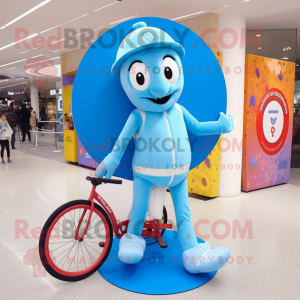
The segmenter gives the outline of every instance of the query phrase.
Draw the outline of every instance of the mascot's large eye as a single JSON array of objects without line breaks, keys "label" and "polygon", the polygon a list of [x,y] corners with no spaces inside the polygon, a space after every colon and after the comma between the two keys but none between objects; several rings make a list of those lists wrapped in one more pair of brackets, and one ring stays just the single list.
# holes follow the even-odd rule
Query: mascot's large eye
[{"label": "mascot's large eye", "polygon": [[164,58],[162,63],[162,67],[161,69],[167,82],[168,82],[172,85],[173,85],[178,81],[179,73],[179,69],[177,64],[174,59],[168,56]]},{"label": "mascot's large eye", "polygon": [[150,80],[150,75],[148,70],[145,64],[141,62],[135,62],[130,66],[129,75],[130,81],[133,87],[137,90],[144,90],[148,87]]}]

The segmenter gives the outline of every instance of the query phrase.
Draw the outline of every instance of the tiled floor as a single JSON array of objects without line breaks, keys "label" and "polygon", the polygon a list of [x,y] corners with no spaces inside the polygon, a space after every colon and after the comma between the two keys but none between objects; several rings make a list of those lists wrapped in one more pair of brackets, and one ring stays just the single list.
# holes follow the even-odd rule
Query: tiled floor
[{"label": "tiled floor", "polygon": [[[203,219],[211,220],[209,225],[201,225],[200,233],[209,235],[208,241],[214,246],[224,245],[230,248],[233,262],[224,267],[208,284],[189,292],[164,297],[168,299],[300,299],[300,258],[299,254],[300,244],[300,169],[292,169],[290,184],[283,185],[249,193],[244,193],[234,198],[218,198],[208,201],[203,201],[190,198],[190,204],[193,222]],[[90,190],[90,183],[84,179],[90,172],[75,166],[27,154],[17,150],[12,153],[13,164],[0,166],[0,299],[151,299],[162,299],[158,296],[140,295],[122,290],[105,281],[97,272],[85,280],[73,283],[59,281],[47,274],[46,277],[33,277],[33,266],[24,264],[23,260],[29,249],[34,249],[38,243],[31,232],[34,227],[42,227],[46,219],[57,207],[70,200],[87,198]],[[98,192],[108,201],[119,220],[125,219],[130,208],[132,196],[132,182],[124,180],[122,186],[103,185],[98,187]],[[253,239],[248,234],[242,239],[238,233],[236,238],[232,237],[238,221],[243,228],[247,220],[253,231]],[[211,224],[220,219],[228,223],[230,228],[228,236],[223,239],[217,238],[217,234],[221,235],[225,233],[224,225],[219,225],[215,232]],[[175,218],[171,198],[167,193],[166,205],[170,219],[174,222]],[[24,237],[17,228],[24,225],[28,236]]]}]

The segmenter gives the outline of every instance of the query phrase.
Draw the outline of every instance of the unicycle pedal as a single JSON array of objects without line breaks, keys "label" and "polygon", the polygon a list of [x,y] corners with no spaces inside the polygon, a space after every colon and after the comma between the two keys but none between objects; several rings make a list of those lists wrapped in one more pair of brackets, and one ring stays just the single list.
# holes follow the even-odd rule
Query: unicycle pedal
[{"label": "unicycle pedal", "polygon": [[168,246],[168,244],[164,241],[160,241],[158,242],[161,248],[167,248]]}]

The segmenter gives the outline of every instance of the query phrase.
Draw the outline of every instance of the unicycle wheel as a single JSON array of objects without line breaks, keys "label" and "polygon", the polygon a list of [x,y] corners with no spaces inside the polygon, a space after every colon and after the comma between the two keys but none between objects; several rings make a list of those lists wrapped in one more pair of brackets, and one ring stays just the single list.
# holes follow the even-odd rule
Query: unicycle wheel
[{"label": "unicycle wheel", "polygon": [[91,208],[91,202],[84,200],[76,200],[67,203],[55,210],[45,223],[40,237],[39,246],[40,259],[47,272],[57,279],[65,281],[79,281],[91,275],[100,268],[107,258],[111,249],[113,240],[113,230],[111,222],[106,212],[102,207],[95,203],[89,227],[83,240],[79,242],[75,237],[76,228],[85,209],[86,211],[78,232],[80,236],[84,230]]}]

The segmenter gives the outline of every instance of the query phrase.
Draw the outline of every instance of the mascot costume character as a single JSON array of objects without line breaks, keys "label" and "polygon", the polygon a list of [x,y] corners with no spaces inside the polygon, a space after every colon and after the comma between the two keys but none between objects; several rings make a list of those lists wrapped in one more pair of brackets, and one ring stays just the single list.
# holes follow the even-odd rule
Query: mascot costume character
[{"label": "mascot costume character", "polygon": [[146,23],[140,22],[133,25],[134,30],[125,37],[118,50],[115,63],[112,67],[111,72],[115,77],[120,78],[121,84],[129,99],[137,109],[131,113],[111,153],[106,156],[96,171],[96,176],[110,178],[114,173],[131,138],[135,137],[135,151],[132,164],[134,177],[133,182],[133,201],[129,219],[128,232],[120,239],[118,256],[121,261],[128,264],[136,264],[142,260],[146,246],[145,240],[141,235],[143,224],[148,211],[150,218],[161,218],[165,198],[166,188],[170,190],[175,210],[180,241],[183,251],[182,257],[185,269],[191,273],[203,273],[215,271],[225,265],[230,255],[229,249],[225,247],[212,248],[208,242],[198,244],[193,228],[189,209],[187,178],[191,161],[191,150],[187,130],[197,135],[206,135],[230,133],[233,129],[233,120],[231,116],[227,116],[221,112],[218,121],[200,123],[182,106],[177,103],[184,87],[184,76],[180,70],[185,51],[182,45],[174,41],[166,32],[154,27],[147,27]]}]

